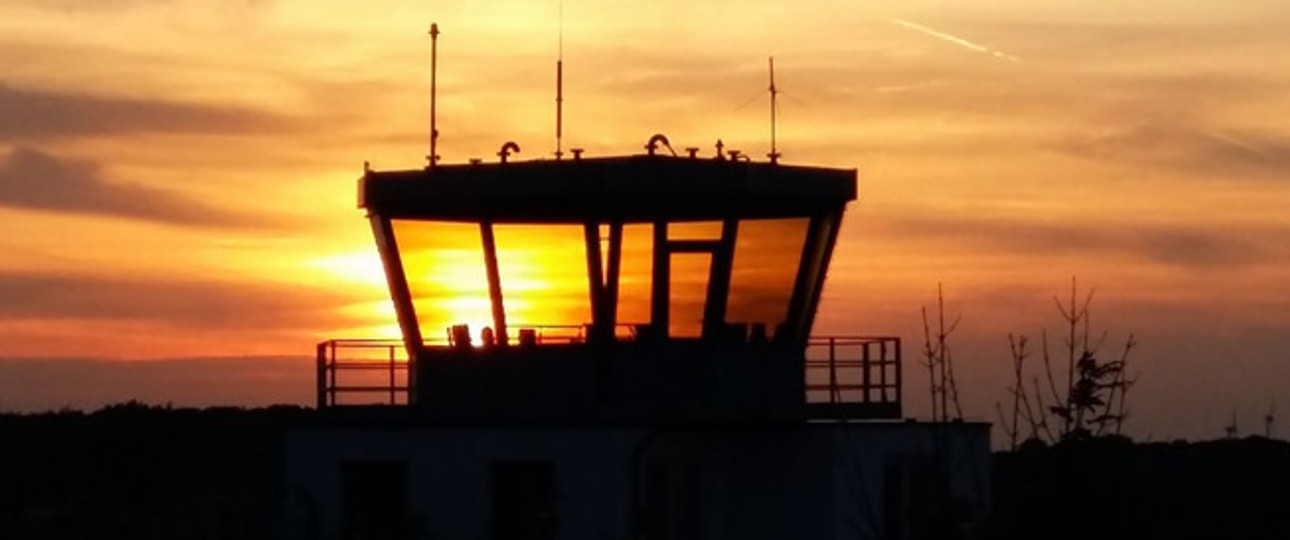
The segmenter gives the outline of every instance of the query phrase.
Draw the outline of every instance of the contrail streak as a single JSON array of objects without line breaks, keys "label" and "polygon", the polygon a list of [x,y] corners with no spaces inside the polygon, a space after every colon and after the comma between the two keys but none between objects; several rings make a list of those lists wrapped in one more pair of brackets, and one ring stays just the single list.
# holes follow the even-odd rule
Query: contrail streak
[{"label": "contrail streak", "polygon": [[943,85],[943,81],[937,80],[931,80],[927,81],[906,84],[882,86],[873,88],[872,91],[876,93],[899,93],[931,87]]},{"label": "contrail streak", "polygon": [[1201,130],[1202,133],[1215,140],[1260,156],[1266,156],[1267,152],[1258,146],[1224,133],[1212,130]]},{"label": "contrail streak", "polygon": [[971,50],[998,58],[1014,62],[1020,62],[1019,58],[1001,51],[995,50],[968,40],[933,29],[929,27],[899,18],[893,18],[888,20],[899,26],[909,29],[952,43],[956,44]]}]

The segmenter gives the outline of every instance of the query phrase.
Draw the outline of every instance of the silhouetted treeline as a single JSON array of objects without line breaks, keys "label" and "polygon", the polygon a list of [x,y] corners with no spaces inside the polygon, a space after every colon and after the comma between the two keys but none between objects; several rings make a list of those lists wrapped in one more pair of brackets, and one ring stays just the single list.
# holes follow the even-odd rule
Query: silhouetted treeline
[{"label": "silhouetted treeline", "polygon": [[127,404],[110,406],[90,414],[72,411],[25,415],[0,415],[0,539],[122,538],[143,539],[241,539],[278,538],[282,439],[286,427],[307,422],[314,411],[297,407],[275,407],[251,410],[230,408],[184,409]]},{"label": "silhouetted treeline", "polygon": [[1156,539],[1290,539],[1290,443],[1255,436],[1243,440],[1134,444],[1123,438],[1105,438],[1063,443],[1048,448],[1040,444],[1025,445],[1017,452],[994,455],[995,513],[986,536],[1001,539],[1151,540]]}]

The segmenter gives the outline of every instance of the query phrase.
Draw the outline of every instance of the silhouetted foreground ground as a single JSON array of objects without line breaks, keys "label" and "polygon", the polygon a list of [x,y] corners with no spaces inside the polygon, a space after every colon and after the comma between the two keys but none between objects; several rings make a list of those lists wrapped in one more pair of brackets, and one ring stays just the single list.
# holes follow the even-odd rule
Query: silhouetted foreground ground
[{"label": "silhouetted foreground ground", "polygon": [[107,407],[91,414],[68,412],[20,416],[0,415],[0,539],[120,538],[125,539],[245,539],[278,538],[281,489],[282,434],[287,426],[308,423],[313,411],[293,406],[251,410],[217,408],[204,410],[152,408],[131,404]]},{"label": "silhouetted foreground ground", "polygon": [[1290,442],[1255,437],[1239,440],[1223,440],[1194,443],[1133,444],[1125,440],[1099,440],[1062,444],[1051,448],[1031,447],[1012,453],[997,453],[994,460],[995,516],[987,532],[989,537],[1015,539],[1217,539],[1290,539]]},{"label": "silhouetted foreground ground", "polygon": [[[167,409],[128,404],[106,408],[91,414],[68,412],[33,415],[0,415],[0,539],[109,538],[156,539],[255,539],[280,537],[282,435],[286,428],[316,422],[313,411],[296,407],[257,409]],[[1290,539],[1290,443],[1256,438],[1188,444],[1131,444],[1126,441],[1097,441],[995,455],[995,519],[978,533],[986,539],[1099,539],[1260,538]]]}]

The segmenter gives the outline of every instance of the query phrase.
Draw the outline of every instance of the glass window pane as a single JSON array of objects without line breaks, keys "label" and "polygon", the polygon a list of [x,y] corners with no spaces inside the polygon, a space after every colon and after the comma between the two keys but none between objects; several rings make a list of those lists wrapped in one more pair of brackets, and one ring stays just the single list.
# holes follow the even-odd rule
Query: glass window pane
[{"label": "glass window pane", "polygon": [[570,327],[559,333],[556,328],[547,328],[540,334],[578,337],[582,325],[592,322],[584,229],[582,225],[494,225],[494,233],[498,254],[498,263],[509,335],[514,338],[523,327]]},{"label": "glass window pane", "polygon": [[702,222],[673,222],[668,224],[668,240],[720,240],[722,229],[722,223],[719,221],[704,221]]},{"label": "glass window pane", "polygon": [[669,303],[669,336],[686,338],[693,337],[700,337],[702,333],[704,312],[712,257],[710,253],[674,253],[670,258],[670,271],[671,283]]},{"label": "glass window pane", "polygon": [[768,336],[773,336],[777,326],[786,321],[788,309],[810,218],[791,218],[787,219],[747,220],[740,222],[735,246],[726,319],[730,323],[764,324]]},{"label": "glass window pane", "polygon": [[653,240],[653,226],[646,224],[628,224],[623,227],[622,249],[620,264],[619,294],[617,310],[617,319],[619,326],[615,333],[620,337],[628,337],[631,326],[648,324],[651,319],[651,308]]},{"label": "glass window pane", "polygon": [[392,225],[423,337],[427,343],[441,343],[447,340],[447,327],[458,324],[468,324],[476,338],[484,326],[492,326],[491,309],[479,224],[404,220],[393,220]]}]

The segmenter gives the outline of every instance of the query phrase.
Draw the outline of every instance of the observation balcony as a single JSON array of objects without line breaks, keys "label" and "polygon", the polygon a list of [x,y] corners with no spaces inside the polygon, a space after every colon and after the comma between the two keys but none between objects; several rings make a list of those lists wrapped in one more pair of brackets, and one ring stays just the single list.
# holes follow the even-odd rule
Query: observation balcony
[{"label": "observation balcony", "polygon": [[[884,419],[899,418],[901,413],[901,341],[894,337],[821,336],[809,338],[803,365],[804,392],[800,397],[807,420]],[[351,406],[409,406],[409,364],[403,342],[395,340],[340,339],[318,343],[316,356],[317,404],[318,409]],[[587,335],[585,328],[573,326],[533,327],[534,346],[561,348],[585,346]],[[460,347],[448,338],[439,341],[435,348],[452,349]],[[489,358],[476,358],[481,362],[488,362]]]}]

